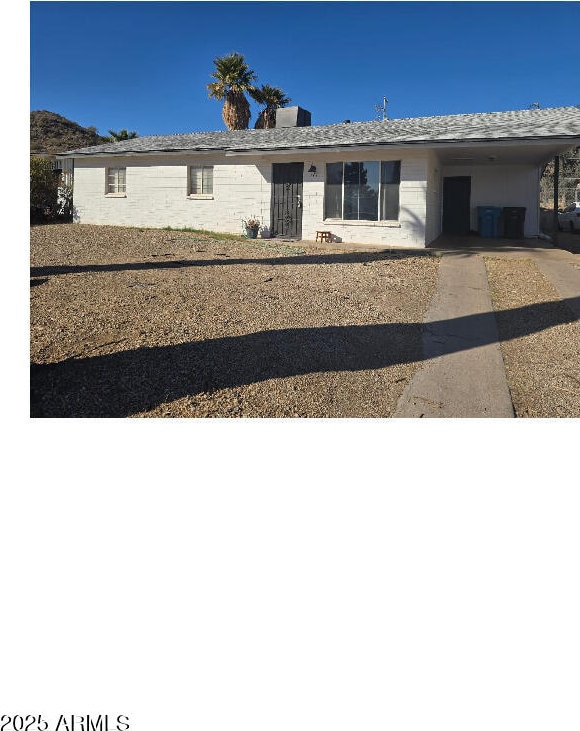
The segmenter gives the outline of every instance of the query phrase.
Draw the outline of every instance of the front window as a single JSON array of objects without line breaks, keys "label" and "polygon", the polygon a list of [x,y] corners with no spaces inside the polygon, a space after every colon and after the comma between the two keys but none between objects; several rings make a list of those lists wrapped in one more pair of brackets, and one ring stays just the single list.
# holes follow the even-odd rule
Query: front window
[{"label": "front window", "polygon": [[112,194],[126,194],[126,168],[107,168],[107,193]]},{"label": "front window", "polygon": [[379,169],[379,162],[350,162],[344,164],[343,216],[344,220],[378,220]]},{"label": "front window", "polygon": [[399,210],[400,161],[386,162],[367,161],[363,162],[327,163],[326,168],[325,199],[325,218],[336,218],[346,220],[398,220]]},{"label": "front window", "polygon": [[213,195],[213,166],[190,166],[189,185],[189,195]]}]

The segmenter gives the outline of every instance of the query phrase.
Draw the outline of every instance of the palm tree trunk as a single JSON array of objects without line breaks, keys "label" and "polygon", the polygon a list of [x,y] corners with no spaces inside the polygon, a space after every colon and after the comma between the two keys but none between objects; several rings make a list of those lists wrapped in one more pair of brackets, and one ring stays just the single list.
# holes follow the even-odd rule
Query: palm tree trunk
[{"label": "palm tree trunk", "polygon": [[276,109],[263,109],[259,114],[258,118],[255,124],[255,129],[274,129],[276,126]]},{"label": "palm tree trunk", "polygon": [[249,103],[244,94],[238,91],[231,90],[227,93],[222,112],[222,117],[226,126],[230,130],[239,130],[248,129],[249,122],[251,115]]}]

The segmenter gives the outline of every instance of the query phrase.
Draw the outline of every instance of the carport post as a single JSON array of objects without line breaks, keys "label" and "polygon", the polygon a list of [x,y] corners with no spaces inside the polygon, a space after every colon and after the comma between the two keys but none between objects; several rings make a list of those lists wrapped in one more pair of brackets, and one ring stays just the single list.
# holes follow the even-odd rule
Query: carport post
[{"label": "carport post", "polygon": [[555,245],[557,245],[559,241],[558,210],[558,200],[559,178],[559,174],[560,160],[558,154],[554,161],[553,195],[553,233],[552,240]]}]

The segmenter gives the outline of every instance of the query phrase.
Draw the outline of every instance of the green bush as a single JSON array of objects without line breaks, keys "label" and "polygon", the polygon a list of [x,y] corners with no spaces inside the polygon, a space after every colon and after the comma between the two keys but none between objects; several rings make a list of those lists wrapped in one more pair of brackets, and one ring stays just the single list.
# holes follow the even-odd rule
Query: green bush
[{"label": "green bush", "polygon": [[52,162],[46,158],[38,157],[30,157],[30,215],[31,223],[38,223],[56,218],[58,211],[59,181],[60,173],[54,170]]}]

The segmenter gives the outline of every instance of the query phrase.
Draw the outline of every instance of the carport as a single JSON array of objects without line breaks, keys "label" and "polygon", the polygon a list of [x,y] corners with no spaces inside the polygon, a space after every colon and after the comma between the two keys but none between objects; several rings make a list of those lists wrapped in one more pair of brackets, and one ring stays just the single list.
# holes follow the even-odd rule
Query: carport
[{"label": "carport", "polygon": [[544,166],[551,160],[571,147],[570,139],[543,141],[524,138],[516,141],[496,141],[485,144],[477,143],[438,147],[436,152],[441,178],[441,199],[440,203],[441,233],[448,236],[478,234],[482,231],[479,216],[483,207],[495,208],[502,212],[497,233],[496,245],[505,245],[513,240],[513,236],[506,241],[501,235],[510,232],[505,215],[523,209],[523,238],[537,237],[540,233],[540,212],[539,207],[540,179]]}]

